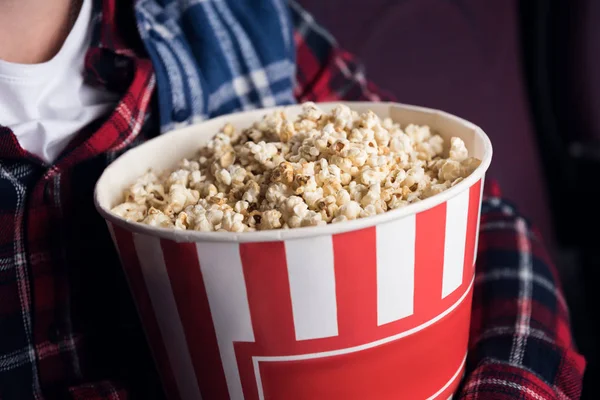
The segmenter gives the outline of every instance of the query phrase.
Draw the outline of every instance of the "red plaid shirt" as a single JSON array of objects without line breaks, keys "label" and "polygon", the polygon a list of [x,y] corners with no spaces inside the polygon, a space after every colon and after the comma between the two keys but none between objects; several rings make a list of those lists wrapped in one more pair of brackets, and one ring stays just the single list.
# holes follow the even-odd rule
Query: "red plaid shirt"
[{"label": "red plaid shirt", "polygon": [[[103,12],[87,57],[86,80],[121,94],[121,100],[113,113],[82,131],[53,165],[48,165],[22,149],[10,129],[0,128],[0,399],[91,399],[162,398],[163,394],[118,261],[102,218],[95,212],[92,199],[94,183],[106,165],[124,151],[150,138],[158,132],[152,65],[139,46],[139,38],[120,36],[114,22],[119,20],[134,26],[134,22],[115,18],[116,12],[129,14],[114,0],[103,1]],[[468,367],[459,398],[467,399],[573,399],[580,397],[584,360],[575,352],[570,331],[567,309],[555,270],[539,237],[513,207],[500,199],[498,189],[492,185],[486,190],[487,196],[483,204]],[[375,101],[389,98],[366,81],[361,65],[327,38],[306,13],[294,16],[297,51],[297,85],[295,93],[298,101],[364,100]]]}]

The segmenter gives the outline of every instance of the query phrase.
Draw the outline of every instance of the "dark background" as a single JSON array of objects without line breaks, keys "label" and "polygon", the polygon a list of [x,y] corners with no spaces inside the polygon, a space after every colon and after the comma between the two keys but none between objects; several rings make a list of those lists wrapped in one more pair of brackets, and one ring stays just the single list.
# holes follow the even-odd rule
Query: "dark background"
[{"label": "dark background", "polygon": [[600,263],[600,208],[599,204],[600,176],[600,0],[369,0],[299,0],[337,38],[342,47],[357,54],[367,67],[367,76],[381,87],[389,90],[402,102],[443,109],[472,121],[486,130],[494,145],[494,160],[488,174],[499,181],[505,196],[517,204],[521,211],[538,226],[556,261],[570,308],[573,328],[577,345],[588,361],[583,399],[597,398],[592,382],[600,377],[597,371],[597,329],[598,311],[592,306],[598,284],[596,269]]}]

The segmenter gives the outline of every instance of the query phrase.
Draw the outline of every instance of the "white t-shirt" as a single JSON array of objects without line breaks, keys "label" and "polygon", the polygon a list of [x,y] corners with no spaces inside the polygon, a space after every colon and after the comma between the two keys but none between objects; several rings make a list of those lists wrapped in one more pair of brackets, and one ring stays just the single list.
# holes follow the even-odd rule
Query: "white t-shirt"
[{"label": "white t-shirt", "polygon": [[83,80],[85,56],[91,41],[92,0],[84,0],[78,16],[72,29],[59,52],[49,61],[39,64],[21,64],[11,63],[0,60],[0,124],[12,130],[22,148],[36,155],[48,163],[52,163],[78,131],[99,117],[111,111],[117,102],[116,96],[101,89],[86,85]]}]

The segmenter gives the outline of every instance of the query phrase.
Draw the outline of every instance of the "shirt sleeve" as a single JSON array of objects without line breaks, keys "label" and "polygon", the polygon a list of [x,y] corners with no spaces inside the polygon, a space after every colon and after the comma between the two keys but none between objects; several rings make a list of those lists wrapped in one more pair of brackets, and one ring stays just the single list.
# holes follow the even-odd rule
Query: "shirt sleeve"
[{"label": "shirt sleeve", "polygon": [[486,186],[483,202],[473,304],[468,364],[468,374],[463,386],[461,399],[482,398],[493,393],[494,399],[579,399],[581,392],[585,360],[576,350],[572,337],[567,306],[556,269],[539,234],[529,221],[519,214],[518,209],[502,198],[498,185],[493,182]]},{"label": "shirt sleeve", "polygon": [[[468,362],[460,394],[460,399],[575,399],[580,398],[585,360],[577,352],[573,343],[567,307],[557,272],[539,235],[529,222],[508,202],[502,199],[497,184],[487,185],[482,208],[475,282]],[[297,83],[295,94],[298,100],[320,102],[341,100],[356,101],[390,101],[394,98],[366,80],[364,69],[354,56],[340,48],[328,32],[318,25],[312,16],[292,0],[291,7],[295,31],[297,66]]]}]

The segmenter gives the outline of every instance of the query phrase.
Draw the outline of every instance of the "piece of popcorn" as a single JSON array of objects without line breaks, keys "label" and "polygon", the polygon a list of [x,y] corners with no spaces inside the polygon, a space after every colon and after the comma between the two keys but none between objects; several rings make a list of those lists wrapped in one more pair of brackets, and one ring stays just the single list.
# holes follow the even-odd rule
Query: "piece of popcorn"
[{"label": "piece of popcorn", "polygon": [[158,210],[154,208],[150,208],[146,217],[142,222],[142,223],[153,226],[165,228],[169,228],[174,227],[174,224],[170,217]]},{"label": "piece of popcorn", "polygon": [[301,224],[301,226],[317,226],[321,225],[326,224],[326,221],[323,221],[322,216],[321,214],[314,211],[308,211],[302,219]]},{"label": "piece of popcorn", "polygon": [[423,142],[431,136],[430,128],[427,126],[422,126],[410,124],[405,127],[404,132],[415,142]]},{"label": "piece of popcorn", "polygon": [[449,159],[448,158],[440,169],[438,175],[439,179],[443,181],[453,181],[458,178],[462,176],[462,167],[460,162]]},{"label": "piece of popcorn", "polygon": [[306,203],[302,202],[298,204],[297,204],[291,208],[291,215],[293,216],[297,216],[301,218],[304,218],[308,211],[308,206]]},{"label": "piece of popcorn", "polygon": [[350,194],[352,200],[359,202],[361,201],[363,196],[366,194],[368,188],[369,187],[362,184],[358,184],[354,181],[349,184],[348,186],[348,190]]},{"label": "piece of popcorn", "polygon": [[203,182],[206,178],[207,177],[203,176],[201,171],[199,170],[195,170],[197,171],[192,171],[189,177],[189,184],[191,188],[197,189],[198,185]]},{"label": "piece of popcorn", "polygon": [[125,202],[114,207],[111,211],[115,214],[127,220],[135,222],[139,222],[145,218],[147,211],[147,207],[145,204],[141,204],[133,202]]},{"label": "piece of popcorn", "polygon": [[167,204],[167,209],[169,214],[174,213],[178,213],[184,208],[189,205],[195,204],[199,201],[200,193],[196,190],[187,188],[182,184],[179,183],[171,185],[169,192],[169,200]]},{"label": "piece of popcorn", "polygon": [[218,191],[217,187],[212,183],[208,182],[203,185],[200,185],[201,190],[198,191],[202,194],[200,195],[206,197],[204,198],[209,198],[216,195]]},{"label": "piece of popcorn", "polygon": [[282,215],[280,211],[272,209],[274,210],[269,210],[262,213],[260,223],[260,230],[276,229],[282,227],[281,221]]},{"label": "piece of popcorn", "polygon": [[352,220],[358,218],[362,210],[362,209],[359,203],[355,201],[351,201],[341,206],[340,207],[338,211],[338,215],[344,215],[347,219]]},{"label": "piece of popcorn", "polygon": [[241,200],[243,201],[238,201],[235,203],[234,210],[238,213],[242,213],[247,211],[249,207],[250,204],[246,201]]},{"label": "piece of popcorn", "polygon": [[453,137],[450,142],[449,159],[456,161],[461,161],[465,160],[468,156],[468,151],[465,146],[463,140],[457,137]]},{"label": "piece of popcorn", "polygon": [[391,151],[395,153],[411,153],[413,150],[413,143],[410,137],[404,133],[400,133],[400,134],[392,136],[389,146]]},{"label": "piece of popcorn", "polygon": [[187,230],[188,226],[189,223],[187,214],[183,211],[177,215],[177,216],[175,220],[175,229],[186,230]]},{"label": "piece of popcorn", "polygon": [[448,183],[440,183],[431,185],[423,190],[422,194],[423,198],[427,198],[435,195],[440,193],[445,190],[450,186],[450,182],[446,182]]},{"label": "piece of popcorn", "polygon": [[404,200],[400,197],[393,196],[389,202],[387,204],[389,209],[395,209],[403,207],[409,204],[408,201]]},{"label": "piece of popcorn", "polygon": [[424,169],[421,167],[415,166],[406,171],[406,178],[402,181],[401,185],[403,186],[412,187],[418,184],[424,178],[425,174]]},{"label": "piece of popcorn", "polygon": [[231,175],[227,169],[220,169],[215,173],[215,177],[217,181],[218,182],[228,186],[231,185],[232,180]]},{"label": "piece of popcorn", "polygon": [[319,187],[320,188],[317,188],[313,191],[305,191],[302,195],[303,198],[306,204],[311,208],[313,208],[318,200],[322,199],[324,195],[324,189]]},{"label": "piece of popcorn", "polygon": [[175,185],[187,186],[190,173],[190,171],[183,169],[182,169],[172,172],[167,180],[166,185],[168,187]]},{"label": "piece of popcorn", "polygon": [[302,226],[302,218],[298,216],[293,216],[288,218],[287,218],[286,222],[289,227],[292,228],[298,228]]},{"label": "piece of popcorn", "polygon": [[278,204],[280,203],[290,196],[292,192],[290,188],[286,184],[277,182],[268,186],[265,194],[265,198],[269,203]]},{"label": "piece of popcorn", "polygon": [[286,121],[281,127],[279,134],[280,140],[283,142],[288,142],[294,135],[296,133],[294,125],[291,121]]},{"label": "piece of popcorn", "polygon": [[272,172],[271,177],[272,182],[281,182],[287,184],[291,184],[294,179],[294,172],[293,165],[288,162],[283,162],[276,167]]},{"label": "piece of popcorn", "polygon": [[319,109],[315,103],[311,102],[307,102],[303,104],[302,109],[302,113],[300,114],[300,118],[303,119],[307,119],[315,122],[319,120],[323,114],[323,112]]},{"label": "piece of popcorn", "polygon": [[389,208],[387,204],[383,199],[378,199],[373,205],[375,208],[377,214],[381,214],[387,211]]},{"label": "piece of popcorn", "polygon": [[211,225],[215,226],[220,225],[222,221],[224,216],[224,212],[222,210],[218,209],[210,209],[205,213],[206,218]]},{"label": "piece of popcorn", "polygon": [[221,229],[225,229],[226,231],[233,232],[243,232],[245,229],[243,222],[244,218],[242,214],[230,211],[226,211],[223,215],[223,218],[221,224]]},{"label": "piece of popcorn", "polygon": [[363,184],[368,186],[379,183],[380,175],[376,170],[372,168],[367,167],[362,170],[362,171],[360,175],[361,181]]},{"label": "piece of popcorn", "polygon": [[374,204],[370,204],[363,208],[363,209],[360,213],[360,217],[363,218],[372,216],[377,215],[377,209]]},{"label": "piece of popcorn", "polygon": [[183,159],[179,165],[180,169],[187,170],[191,172],[200,170],[200,164],[196,161],[190,161],[187,159]]},{"label": "piece of popcorn", "polygon": [[351,196],[347,189],[340,189],[336,194],[336,205],[341,206],[351,201]]},{"label": "piece of popcorn", "polygon": [[[324,203],[320,206],[318,202],[317,204],[317,210],[318,208],[321,215],[323,221],[330,222],[334,218],[337,213],[338,215],[339,206],[334,202],[332,203]],[[330,197],[334,197],[332,196],[327,196]]]},{"label": "piece of popcorn", "polygon": [[334,126],[337,129],[351,128],[353,124],[353,118],[351,110],[345,105],[338,105],[333,109],[332,114]]},{"label": "piece of popcorn", "polygon": [[400,168],[396,170],[389,173],[384,182],[384,186],[390,188],[396,188],[400,186],[405,180],[407,176],[407,174],[405,170]]},{"label": "piece of popcorn", "polygon": [[193,227],[193,230],[199,231],[206,232],[214,231],[214,225],[210,223],[205,215],[202,215],[197,218]]},{"label": "piece of popcorn", "polygon": [[164,196],[164,189],[157,176],[153,171],[149,171],[137,179],[135,183],[125,190],[124,194],[125,202],[134,202],[140,204],[145,204],[148,199],[152,197],[153,193],[157,193]]},{"label": "piece of popcorn", "polygon": [[316,128],[316,122],[308,119],[303,119],[294,123],[294,128],[299,131],[308,131],[312,129]]},{"label": "piece of popcorn", "polygon": [[250,203],[258,203],[259,201],[260,187],[256,182],[252,181],[251,181],[246,185],[245,192],[243,195],[242,199]]},{"label": "piece of popcorn", "polygon": [[436,134],[437,135],[432,135],[430,139],[429,138],[428,143],[433,153],[432,156],[433,157],[440,155],[443,151],[443,145],[444,141],[442,137],[441,136]]},{"label": "piece of popcorn", "polygon": [[461,163],[462,171],[462,177],[464,178],[468,176],[481,164],[480,160],[473,157],[472,157],[464,159]]},{"label": "piece of popcorn", "polygon": [[361,199],[361,205],[364,207],[375,204],[376,201],[380,200],[381,196],[381,186],[378,184],[374,184],[370,185],[367,192]]},{"label": "piece of popcorn", "polygon": [[247,173],[245,169],[239,166],[232,166],[228,168],[231,177],[232,183],[232,185],[239,185],[243,184],[245,179],[247,175]]}]

